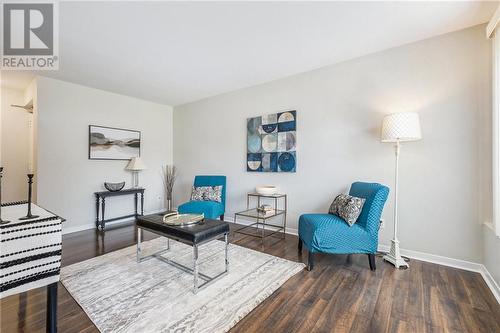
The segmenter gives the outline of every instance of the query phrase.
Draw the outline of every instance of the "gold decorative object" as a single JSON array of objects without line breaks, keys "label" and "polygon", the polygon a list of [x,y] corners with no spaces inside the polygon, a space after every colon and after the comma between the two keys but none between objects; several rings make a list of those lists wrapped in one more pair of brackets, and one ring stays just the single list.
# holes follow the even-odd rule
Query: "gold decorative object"
[{"label": "gold decorative object", "polygon": [[163,222],[167,224],[168,225],[179,226],[183,226],[187,225],[196,224],[204,220],[204,214],[180,214],[177,212],[172,212],[174,213],[170,213],[163,216]]}]

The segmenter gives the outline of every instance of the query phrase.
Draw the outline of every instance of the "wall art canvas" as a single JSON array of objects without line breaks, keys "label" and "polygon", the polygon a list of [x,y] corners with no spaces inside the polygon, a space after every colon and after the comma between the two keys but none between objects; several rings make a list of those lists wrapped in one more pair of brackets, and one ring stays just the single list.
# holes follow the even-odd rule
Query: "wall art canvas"
[{"label": "wall art canvas", "polygon": [[247,119],[247,171],[252,172],[295,172],[297,159],[296,148],[296,123],[297,111],[291,110]]},{"label": "wall art canvas", "polygon": [[89,159],[110,160],[128,160],[134,157],[140,157],[141,133],[140,131],[115,128],[91,125],[89,127]]}]

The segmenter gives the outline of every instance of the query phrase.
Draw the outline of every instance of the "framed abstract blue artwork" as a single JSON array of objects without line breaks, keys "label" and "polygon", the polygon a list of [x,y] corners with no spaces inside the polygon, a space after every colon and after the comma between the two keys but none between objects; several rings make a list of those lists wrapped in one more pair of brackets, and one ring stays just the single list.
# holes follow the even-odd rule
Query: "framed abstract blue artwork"
[{"label": "framed abstract blue artwork", "polygon": [[247,119],[247,171],[252,172],[295,172],[297,159],[296,150],[296,130],[297,112],[292,110]]}]

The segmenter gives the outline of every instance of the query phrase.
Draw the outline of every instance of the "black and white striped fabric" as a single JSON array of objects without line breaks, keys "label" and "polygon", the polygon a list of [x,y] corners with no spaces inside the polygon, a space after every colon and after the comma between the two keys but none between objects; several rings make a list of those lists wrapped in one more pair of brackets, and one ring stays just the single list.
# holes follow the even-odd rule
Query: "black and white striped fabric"
[{"label": "black and white striped fabric", "polygon": [[62,219],[55,215],[32,203],[32,214],[40,217],[23,221],[18,218],[25,216],[27,212],[27,202],[21,202],[2,204],[2,219],[12,221],[7,224],[0,225],[0,298],[38,288],[59,281],[61,261],[62,241]]}]

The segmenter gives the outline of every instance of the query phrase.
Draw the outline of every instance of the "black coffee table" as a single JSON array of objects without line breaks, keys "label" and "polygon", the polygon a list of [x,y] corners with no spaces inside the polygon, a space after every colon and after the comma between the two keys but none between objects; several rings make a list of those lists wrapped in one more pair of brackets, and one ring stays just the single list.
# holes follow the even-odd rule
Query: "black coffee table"
[{"label": "black coffee table", "polygon": [[[227,273],[229,264],[228,259],[228,237],[230,229],[228,223],[218,220],[206,219],[196,224],[181,226],[176,226],[168,225],[163,222],[163,217],[166,213],[154,214],[142,216],[138,216],[136,221],[137,229],[137,261],[140,262],[154,257],[194,275],[194,285],[193,292],[196,294],[198,290],[206,286]],[[213,277],[208,276],[198,271],[198,246],[220,238],[224,236],[225,244],[225,270],[221,273]],[[161,256],[161,254],[170,249],[169,239],[178,241],[193,247],[193,268],[188,267],[168,259]],[[141,248],[142,230],[147,230],[167,238],[167,248],[145,257],[141,257]],[[199,278],[205,281],[201,284],[197,283]]]}]

